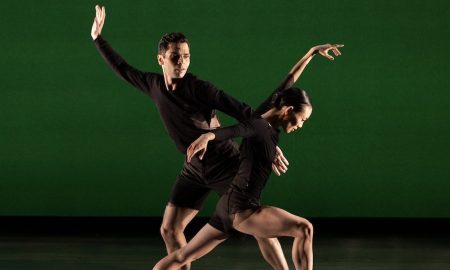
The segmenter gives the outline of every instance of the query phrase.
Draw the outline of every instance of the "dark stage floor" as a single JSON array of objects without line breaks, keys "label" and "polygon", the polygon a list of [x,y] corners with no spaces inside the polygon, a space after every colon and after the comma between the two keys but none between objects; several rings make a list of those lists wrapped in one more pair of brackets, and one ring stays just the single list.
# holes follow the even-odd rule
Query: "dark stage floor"
[{"label": "dark stage floor", "polygon": [[[115,230],[95,231],[82,230],[75,234],[76,228],[72,228],[67,231],[33,231],[9,227],[0,233],[0,270],[48,270],[52,269],[77,270],[100,270],[107,269],[114,270],[151,269],[154,263],[164,255],[164,244],[157,234],[144,233],[140,235],[139,230],[131,231],[119,231]],[[419,229],[415,232],[411,230],[406,233],[399,232],[384,234],[379,232],[370,233],[371,229],[353,233],[346,230],[332,232],[328,230],[319,231],[330,227],[323,226],[316,231],[314,248],[315,256],[315,269],[359,269],[363,270],[380,269],[406,269],[410,270],[423,269],[429,270],[433,269],[440,270],[450,269],[450,238],[448,234],[440,235],[436,232],[424,231]],[[192,269],[271,269],[264,261],[260,255],[254,239],[248,236],[240,235],[231,238],[218,247],[211,253],[194,263]],[[290,248],[291,240],[287,238],[281,239],[286,256],[290,262]],[[84,222],[79,228],[84,228]]]}]

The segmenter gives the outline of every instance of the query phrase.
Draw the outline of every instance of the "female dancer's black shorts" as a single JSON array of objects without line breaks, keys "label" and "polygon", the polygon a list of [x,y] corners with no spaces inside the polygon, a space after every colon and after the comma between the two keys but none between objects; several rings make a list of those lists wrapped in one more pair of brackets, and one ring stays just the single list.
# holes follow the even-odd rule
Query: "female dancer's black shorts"
[{"label": "female dancer's black shorts", "polygon": [[215,149],[208,149],[202,161],[197,156],[193,157],[190,163],[185,162],[183,167],[171,191],[169,202],[178,207],[190,208],[200,210],[203,204],[211,190],[221,195],[225,194],[238,170],[239,164],[239,151],[236,144],[229,142]]},{"label": "female dancer's black shorts", "polygon": [[250,209],[257,211],[261,207],[260,203],[258,199],[253,198],[240,189],[235,187],[231,187],[226,194],[221,197],[217,205],[214,213],[208,223],[215,228],[221,231],[226,233],[230,233],[233,229],[232,225],[234,217],[234,214]]}]

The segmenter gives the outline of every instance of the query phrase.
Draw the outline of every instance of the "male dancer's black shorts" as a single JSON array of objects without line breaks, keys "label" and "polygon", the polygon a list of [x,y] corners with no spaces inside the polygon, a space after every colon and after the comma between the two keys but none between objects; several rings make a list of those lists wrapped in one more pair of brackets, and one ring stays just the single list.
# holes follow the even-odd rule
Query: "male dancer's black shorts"
[{"label": "male dancer's black shorts", "polygon": [[239,151],[236,144],[229,140],[218,145],[209,147],[202,160],[199,160],[198,155],[192,158],[190,163],[185,162],[181,171],[176,180],[171,192],[169,202],[175,206],[200,210],[203,204],[211,190],[221,195],[225,194],[238,170],[239,164]]}]

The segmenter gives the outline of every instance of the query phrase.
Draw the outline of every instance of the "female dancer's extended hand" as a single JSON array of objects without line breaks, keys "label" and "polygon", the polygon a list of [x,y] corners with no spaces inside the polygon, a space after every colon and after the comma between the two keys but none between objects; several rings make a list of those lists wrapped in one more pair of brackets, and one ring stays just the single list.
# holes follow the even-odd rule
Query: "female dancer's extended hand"
[{"label": "female dancer's extended hand", "polygon": [[200,153],[199,159],[202,160],[205,153],[207,149],[207,146],[209,141],[214,139],[215,137],[214,133],[209,132],[204,134],[203,134],[198,138],[188,147],[187,152],[187,162],[190,162],[193,156],[194,156],[198,153]]},{"label": "female dancer's extended hand", "polygon": [[335,55],[336,56],[340,56],[341,54],[340,50],[338,49],[344,46],[343,44],[324,44],[322,45],[318,45],[314,47],[313,46],[313,50],[330,60],[334,60],[334,57],[329,54],[330,49]]}]

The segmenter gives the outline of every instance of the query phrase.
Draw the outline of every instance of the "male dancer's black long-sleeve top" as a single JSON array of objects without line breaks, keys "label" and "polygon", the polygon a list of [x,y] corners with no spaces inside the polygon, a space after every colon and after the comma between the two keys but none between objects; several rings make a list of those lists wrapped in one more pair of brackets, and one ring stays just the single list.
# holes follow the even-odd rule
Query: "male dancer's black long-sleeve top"
[{"label": "male dancer's black long-sleeve top", "polygon": [[[239,121],[244,121],[249,119],[252,114],[252,109],[247,105],[238,101],[217,88],[208,82],[200,80],[192,74],[186,74],[181,83],[174,91],[167,90],[163,75],[150,72],[143,72],[131,66],[117,53],[112,48],[100,35],[95,41],[95,45],[104,59],[118,75],[120,77],[151,97],[155,104],[160,114],[161,119],[170,137],[176,145],[178,150],[185,154],[188,146],[202,134],[212,129],[210,125],[212,119],[216,117],[215,113],[215,109],[219,110],[231,116]],[[216,145],[212,144],[211,151],[216,146],[226,144],[228,142],[217,142]]]}]

